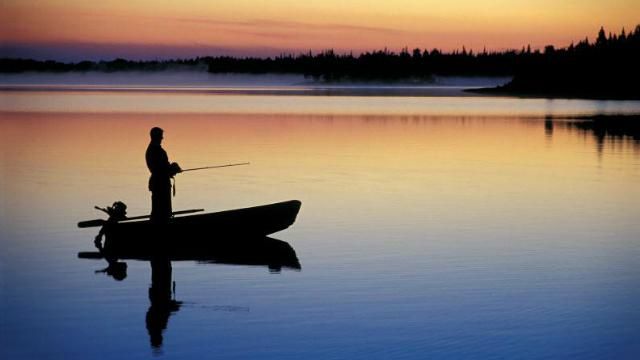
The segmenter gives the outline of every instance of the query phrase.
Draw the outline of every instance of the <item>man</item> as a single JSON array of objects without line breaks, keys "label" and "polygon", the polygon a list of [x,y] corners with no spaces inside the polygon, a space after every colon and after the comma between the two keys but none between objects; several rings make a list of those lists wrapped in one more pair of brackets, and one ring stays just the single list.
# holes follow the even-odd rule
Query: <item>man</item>
[{"label": "man", "polygon": [[172,216],[171,195],[171,178],[182,171],[177,163],[169,163],[168,157],[166,151],[160,146],[163,139],[163,130],[158,127],[153,127],[150,132],[151,141],[146,151],[146,163],[151,173],[149,181],[149,189],[152,193],[152,201],[151,222],[164,223]]}]

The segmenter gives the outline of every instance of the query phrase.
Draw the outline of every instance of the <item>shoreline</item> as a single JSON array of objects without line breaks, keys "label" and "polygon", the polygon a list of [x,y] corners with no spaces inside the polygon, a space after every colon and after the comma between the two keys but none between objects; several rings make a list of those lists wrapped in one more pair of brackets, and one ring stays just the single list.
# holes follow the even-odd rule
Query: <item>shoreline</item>
[{"label": "shoreline", "polygon": [[206,95],[258,95],[291,96],[378,97],[455,97],[466,98],[497,97],[521,99],[580,100],[621,101],[640,101],[640,95],[579,93],[567,92],[541,92],[508,90],[501,86],[495,87],[473,87],[461,85],[354,84],[266,84],[259,84],[255,85],[246,83],[214,85],[196,84],[91,84],[13,83],[0,83],[0,93],[57,92],[121,93],[195,94]]},{"label": "shoreline", "polygon": [[247,86],[243,84],[237,85],[208,86],[204,85],[91,85],[67,84],[0,84],[0,92],[66,92],[141,93],[178,94],[243,95],[305,96],[330,96],[347,97],[352,96],[365,97],[369,96],[384,97],[483,97],[479,94],[466,93],[468,86],[448,86],[428,85],[424,86],[394,85],[264,85]]}]

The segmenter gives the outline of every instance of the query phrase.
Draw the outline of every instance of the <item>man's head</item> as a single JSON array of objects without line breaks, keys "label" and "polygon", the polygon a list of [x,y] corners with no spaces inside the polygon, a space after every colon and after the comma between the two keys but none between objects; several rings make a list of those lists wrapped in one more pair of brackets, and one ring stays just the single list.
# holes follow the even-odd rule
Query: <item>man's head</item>
[{"label": "man's head", "polygon": [[150,133],[151,141],[160,144],[163,138],[163,129],[162,129],[158,127],[153,127],[150,131]]}]

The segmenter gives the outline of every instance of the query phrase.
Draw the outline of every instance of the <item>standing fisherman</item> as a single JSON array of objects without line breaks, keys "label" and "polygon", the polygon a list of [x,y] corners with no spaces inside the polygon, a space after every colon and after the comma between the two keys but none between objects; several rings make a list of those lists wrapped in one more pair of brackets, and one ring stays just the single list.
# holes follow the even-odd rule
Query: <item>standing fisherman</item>
[{"label": "standing fisherman", "polygon": [[146,162],[148,168],[151,173],[149,181],[149,189],[152,194],[152,202],[151,221],[157,223],[164,223],[172,216],[171,193],[171,179],[178,173],[183,172],[177,163],[169,163],[168,156],[165,150],[160,146],[163,139],[163,130],[158,127],[153,127],[150,132],[151,140],[145,154]]}]

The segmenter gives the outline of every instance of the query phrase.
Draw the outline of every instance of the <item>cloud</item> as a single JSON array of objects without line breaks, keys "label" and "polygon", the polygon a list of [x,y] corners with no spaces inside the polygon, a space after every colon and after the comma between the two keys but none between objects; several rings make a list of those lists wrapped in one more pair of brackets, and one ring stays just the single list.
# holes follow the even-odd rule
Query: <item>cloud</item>
[{"label": "cloud", "polygon": [[265,19],[257,19],[242,21],[234,21],[220,20],[201,18],[170,18],[169,20],[185,23],[196,24],[225,28],[232,31],[240,31],[247,33],[279,32],[280,33],[296,31],[325,32],[363,32],[392,35],[400,35],[406,33],[402,30],[380,27],[366,26],[346,24],[322,24],[292,21],[285,21]]}]

